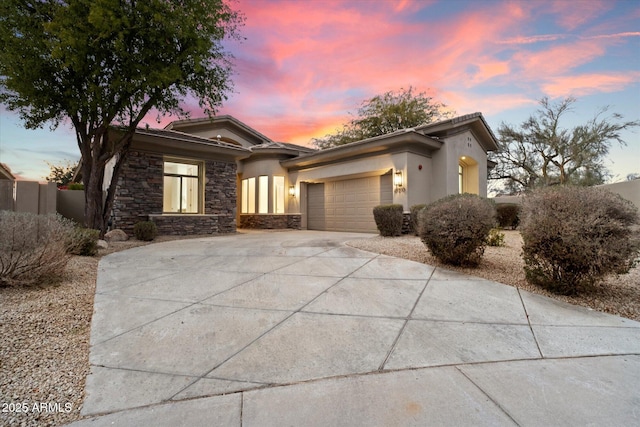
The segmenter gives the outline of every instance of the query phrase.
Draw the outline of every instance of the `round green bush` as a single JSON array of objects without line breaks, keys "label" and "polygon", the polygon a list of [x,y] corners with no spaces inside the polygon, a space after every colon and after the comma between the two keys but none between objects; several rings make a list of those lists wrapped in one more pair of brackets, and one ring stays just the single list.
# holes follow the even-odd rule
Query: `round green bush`
[{"label": "round green bush", "polygon": [[630,202],[604,189],[593,187],[554,187],[535,191],[526,197],[522,206],[520,230],[523,238],[523,255],[526,277],[530,283],[561,294],[574,294],[590,287],[608,275],[626,273],[636,264],[640,249],[640,241],[636,227],[640,222],[637,208]]},{"label": "round green bush", "polygon": [[97,242],[101,231],[78,226],[70,233],[68,247],[68,252],[74,255],[87,256],[94,256],[98,251],[98,247]]},{"label": "round green bush", "polygon": [[150,241],[154,240],[157,235],[157,228],[156,224],[152,221],[142,221],[135,224],[133,229],[134,235],[138,240],[145,241]]},{"label": "round green bush", "polygon": [[472,194],[459,194],[446,197],[426,206],[420,215],[420,227],[419,235],[432,254],[442,262],[454,265],[477,266],[482,258],[489,233],[496,223],[494,204],[488,200]]},{"label": "round green bush", "polygon": [[403,206],[399,204],[391,204],[389,205],[381,205],[374,207],[373,212],[375,222],[381,235],[386,237],[395,236],[400,236],[402,231],[403,215]]}]

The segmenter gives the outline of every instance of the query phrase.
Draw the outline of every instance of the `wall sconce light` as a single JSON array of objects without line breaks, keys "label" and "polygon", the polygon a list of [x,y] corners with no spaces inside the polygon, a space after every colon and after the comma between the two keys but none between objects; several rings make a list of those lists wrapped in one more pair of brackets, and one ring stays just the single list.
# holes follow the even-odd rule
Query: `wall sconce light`
[{"label": "wall sconce light", "polygon": [[291,197],[295,197],[296,191],[295,186],[290,186],[289,189],[289,194]]},{"label": "wall sconce light", "polygon": [[394,192],[397,193],[401,192],[405,192],[406,190],[403,186],[403,177],[402,170],[396,170],[395,174],[394,175],[394,188],[395,186]]}]

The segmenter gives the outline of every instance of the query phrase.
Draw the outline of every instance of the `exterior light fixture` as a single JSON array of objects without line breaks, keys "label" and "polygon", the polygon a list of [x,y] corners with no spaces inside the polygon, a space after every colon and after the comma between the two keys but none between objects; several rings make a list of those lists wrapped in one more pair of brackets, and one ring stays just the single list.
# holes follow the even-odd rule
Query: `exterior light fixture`
[{"label": "exterior light fixture", "polygon": [[291,197],[295,197],[296,192],[295,190],[295,186],[290,186],[289,189],[289,194]]},{"label": "exterior light fixture", "polygon": [[394,192],[398,193],[401,192],[405,192],[406,190],[403,186],[403,177],[402,170],[396,170],[396,171],[394,175],[394,185],[395,189]]}]

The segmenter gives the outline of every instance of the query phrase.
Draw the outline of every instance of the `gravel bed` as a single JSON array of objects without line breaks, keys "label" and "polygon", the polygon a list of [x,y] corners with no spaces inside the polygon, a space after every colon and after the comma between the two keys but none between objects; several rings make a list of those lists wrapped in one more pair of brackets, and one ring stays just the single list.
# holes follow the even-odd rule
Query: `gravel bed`
[{"label": "gravel bed", "polygon": [[[59,426],[78,420],[84,396],[85,379],[89,371],[89,339],[98,261],[106,254],[147,244],[133,239],[126,242],[114,242],[95,257],[72,257],[67,267],[66,278],[59,283],[29,287],[0,287],[0,403],[0,426]],[[364,250],[408,259],[481,277],[579,305],[640,321],[640,268],[636,268],[626,275],[611,278],[590,292],[579,296],[558,296],[531,286],[524,279],[520,255],[522,243],[519,232],[505,231],[505,247],[488,247],[481,265],[474,269],[445,266],[432,257],[419,238],[412,236],[392,238],[377,237],[350,241],[348,245]],[[162,236],[154,241],[159,242],[185,238]]]},{"label": "gravel bed", "polygon": [[[100,250],[96,257],[73,256],[66,268],[65,278],[59,283],[27,287],[0,287],[0,426],[55,426],[64,425],[79,419],[84,396],[85,379],[89,372],[89,340],[98,265],[99,259],[106,254],[148,244],[131,238],[125,242],[112,242],[108,249]],[[161,236],[153,242],[159,242],[179,239],[185,237]]]},{"label": "gravel bed", "polygon": [[469,274],[516,287],[534,293],[543,295],[573,304],[624,317],[640,322],[640,267],[633,268],[628,274],[610,277],[592,289],[579,295],[569,296],[557,295],[529,284],[525,279],[523,268],[524,263],[521,257],[522,239],[519,231],[504,230],[505,238],[505,247],[487,247],[481,263],[477,268],[463,268],[443,264],[433,257],[418,237],[413,236],[391,237],[378,237],[354,240],[347,242],[349,246],[368,251],[398,257]]}]

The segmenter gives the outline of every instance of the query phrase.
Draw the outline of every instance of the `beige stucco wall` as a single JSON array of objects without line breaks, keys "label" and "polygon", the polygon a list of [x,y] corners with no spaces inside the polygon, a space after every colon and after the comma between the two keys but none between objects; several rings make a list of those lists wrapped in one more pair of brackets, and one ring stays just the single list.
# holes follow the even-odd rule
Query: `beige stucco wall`
[{"label": "beige stucco wall", "polygon": [[[446,138],[443,147],[433,154],[433,183],[432,202],[451,194],[457,194],[459,189],[458,171],[459,159],[463,156],[473,159],[477,164],[477,179],[478,194],[486,198],[487,192],[487,154],[477,140],[472,131],[466,130]],[[468,184],[476,186],[472,179]]]},{"label": "beige stucco wall", "polygon": [[635,204],[640,210],[640,179],[636,180],[616,183],[610,184],[606,184],[598,187],[603,188],[619,195]]},{"label": "beige stucco wall", "polygon": [[[636,180],[630,181],[609,184],[599,185],[598,187],[618,194],[622,197],[632,202],[640,209],[640,180]],[[492,199],[498,204],[506,204],[510,203],[521,204],[524,196],[499,196]]]}]

